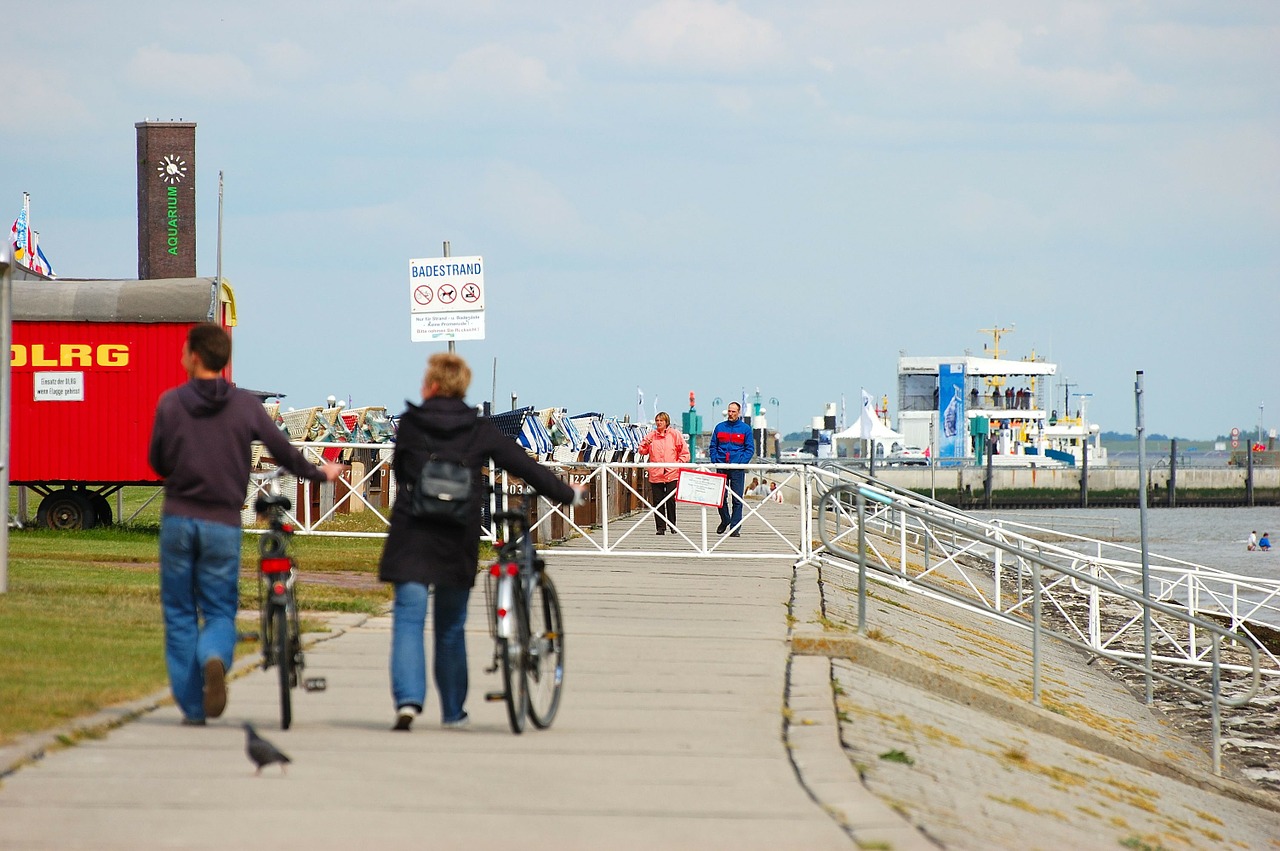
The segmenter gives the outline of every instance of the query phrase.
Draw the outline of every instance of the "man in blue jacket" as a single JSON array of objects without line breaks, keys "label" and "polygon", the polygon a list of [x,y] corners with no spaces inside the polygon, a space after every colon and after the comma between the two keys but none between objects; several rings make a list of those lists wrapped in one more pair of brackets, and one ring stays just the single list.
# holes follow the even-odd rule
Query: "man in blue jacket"
[{"label": "man in blue jacket", "polygon": [[[731,401],[727,409],[727,420],[717,425],[713,431],[709,449],[709,458],[712,463],[747,464],[753,460],[755,447],[751,428],[740,418],[740,404]],[[727,493],[719,509],[720,521],[716,534],[722,534],[728,529],[732,528],[731,536],[736,537],[740,535],[745,477],[745,469],[727,469],[722,471],[728,478],[728,489],[732,494]]]}]

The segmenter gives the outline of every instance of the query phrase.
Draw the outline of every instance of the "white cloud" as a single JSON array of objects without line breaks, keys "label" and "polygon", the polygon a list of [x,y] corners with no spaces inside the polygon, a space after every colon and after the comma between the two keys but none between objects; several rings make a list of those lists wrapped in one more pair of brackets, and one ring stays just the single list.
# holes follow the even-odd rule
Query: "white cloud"
[{"label": "white cloud", "polygon": [[290,41],[279,41],[262,44],[258,50],[265,71],[273,75],[277,75],[292,79],[300,78],[317,68],[320,64],[312,54],[296,42]]},{"label": "white cloud", "polygon": [[482,179],[479,193],[481,214],[527,245],[572,243],[584,239],[584,225],[577,209],[556,184],[537,171],[510,163],[492,164]]},{"label": "white cloud", "polygon": [[713,0],[661,0],[634,17],[622,37],[618,50],[624,59],[642,64],[725,71],[739,71],[770,61],[781,53],[782,36],[770,21],[750,15],[733,3],[718,3]]},{"label": "white cloud", "polygon": [[90,108],[83,98],[75,93],[80,87],[80,82],[68,78],[59,71],[37,70],[26,64],[13,65],[6,63],[0,66],[0,79],[5,80],[5,89],[9,93],[8,106],[0,112],[0,130],[17,131],[43,136],[82,128],[93,121]]},{"label": "white cloud", "polygon": [[422,72],[411,78],[410,89],[433,95],[448,95],[455,98],[476,95],[501,98],[510,97],[545,97],[553,94],[561,88],[553,79],[546,64],[540,59],[523,54],[504,44],[488,43],[462,53],[443,72]]},{"label": "white cloud", "polygon": [[236,56],[220,53],[177,53],[153,46],[137,49],[127,66],[127,74],[133,83],[141,88],[153,91],[199,97],[243,99],[255,97],[255,85],[253,75],[248,66]]},{"label": "white cloud", "polygon": [[985,72],[1007,73],[1016,72],[1021,64],[1019,53],[1023,40],[1022,35],[1002,21],[988,21],[976,26],[947,34],[944,40],[946,51],[959,66]]}]

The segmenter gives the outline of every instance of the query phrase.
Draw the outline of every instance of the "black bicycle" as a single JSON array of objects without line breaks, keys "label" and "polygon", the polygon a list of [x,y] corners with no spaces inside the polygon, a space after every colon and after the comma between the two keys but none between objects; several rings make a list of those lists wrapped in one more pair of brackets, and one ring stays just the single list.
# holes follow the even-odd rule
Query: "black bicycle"
[{"label": "black bicycle", "polygon": [[296,596],[297,562],[289,552],[294,529],[287,517],[292,505],[289,498],[279,493],[278,480],[282,471],[278,469],[268,477],[268,492],[258,496],[254,503],[256,514],[267,522],[267,529],[259,539],[259,598],[261,603],[260,632],[264,670],[274,666],[278,669],[282,729],[289,729],[292,719],[291,690],[302,682],[307,691],[319,691],[325,688],[324,678],[301,679],[305,661],[301,640],[300,623]]},{"label": "black bicycle", "polygon": [[526,715],[538,729],[549,728],[557,712],[564,675],[564,637],[559,599],[553,582],[547,574],[545,562],[534,550],[527,510],[495,513],[492,519],[495,525],[506,523],[511,534],[506,541],[499,542],[497,558],[486,576],[486,607],[489,613],[490,633],[494,640],[494,656],[488,674],[501,670],[504,691],[487,693],[486,700],[505,700],[510,727],[516,735],[524,731]]}]

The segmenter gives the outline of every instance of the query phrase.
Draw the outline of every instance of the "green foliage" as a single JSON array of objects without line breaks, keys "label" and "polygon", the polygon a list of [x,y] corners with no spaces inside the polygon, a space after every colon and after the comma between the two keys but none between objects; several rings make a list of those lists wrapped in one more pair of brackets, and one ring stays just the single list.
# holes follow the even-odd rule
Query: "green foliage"
[{"label": "green foliage", "polygon": [[914,759],[899,749],[893,749],[879,755],[879,759],[889,762],[904,764],[909,766],[914,765]]}]

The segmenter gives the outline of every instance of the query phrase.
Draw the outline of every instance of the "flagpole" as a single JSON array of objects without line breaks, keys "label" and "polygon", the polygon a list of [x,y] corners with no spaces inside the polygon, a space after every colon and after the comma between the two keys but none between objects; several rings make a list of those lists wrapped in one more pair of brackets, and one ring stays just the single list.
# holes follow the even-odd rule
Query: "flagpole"
[{"label": "flagpole", "polygon": [[[10,475],[9,465],[10,445],[10,417],[11,373],[10,358],[6,356],[0,364],[0,493],[4,501],[3,523],[0,523],[0,595],[8,592],[9,505]],[[12,338],[12,245],[0,246],[0,350],[9,352]]]},{"label": "flagpole", "polygon": [[218,207],[216,261],[216,278],[211,295],[210,320],[213,321],[217,319],[215,315],[216,307],[219,303],[219,295],[222,284],[222,257],[223,235],[223,212],[224,190],[223,171],[219,169],[218,178]]}]

